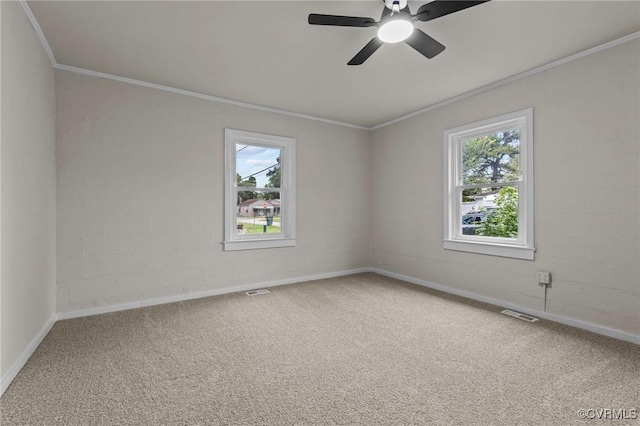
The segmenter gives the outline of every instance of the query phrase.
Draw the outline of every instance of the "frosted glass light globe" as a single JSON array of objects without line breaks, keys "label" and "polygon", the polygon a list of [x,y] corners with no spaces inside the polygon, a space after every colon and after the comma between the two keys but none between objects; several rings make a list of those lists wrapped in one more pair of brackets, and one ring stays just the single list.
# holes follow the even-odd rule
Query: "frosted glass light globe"
[{"label": "frosted glass light globe", "polygon": [[411,35],[414,29],[413,24],[407,20],[401,19],[396,19],[387,22],[380,27],[377,35],[380,40],[387,43],[395,43],[403,41]]}]

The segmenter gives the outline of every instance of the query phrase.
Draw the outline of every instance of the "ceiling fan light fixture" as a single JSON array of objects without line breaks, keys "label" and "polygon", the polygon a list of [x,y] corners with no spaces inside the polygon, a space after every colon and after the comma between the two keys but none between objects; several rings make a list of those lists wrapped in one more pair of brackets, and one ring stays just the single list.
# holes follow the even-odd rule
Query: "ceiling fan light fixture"
[{"label": "ceiling fan light fixture", "polygon": [[414,29],[412,22],[404,19],[393,19],[395,20],[390,20],[380,26],[377,35],[380,40],[387,43],[397,43],[406,40],[412,33]]},{"label": "ceiling fan light fixture", "polygon": [[407,0],[383,0],[385,4],[379,23],[372,18],[348,16],[317,14],[309,14],[308,23],[312,25],[320,25],[354,27],[374,27],[378,29],[376,37],[370,40],[347,64],[352,65],[361,65],[385,43],[395,43],[404,42],[425,57],[431,59],[445,50],[445,46],[418,28],[414,28],[414,23],[430,21],[484,3],[490,0],[466,1],[455,1],[433,0],[419,7],[416,14],[412,16]]}]

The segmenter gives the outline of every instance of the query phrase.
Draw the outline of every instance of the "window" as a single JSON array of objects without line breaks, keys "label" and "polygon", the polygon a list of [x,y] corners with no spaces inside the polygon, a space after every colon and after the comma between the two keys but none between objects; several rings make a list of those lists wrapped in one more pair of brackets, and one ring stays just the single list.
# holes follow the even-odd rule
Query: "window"
[{"label": "window", "polygon": [[224,251],[295,246],[295,139],[229,129],[225,129],[225,232]]},{"label": "window", "polygon": [[444,131],[445,179],[444,203],[445,209],[444,222],[444,248],[455,250],[530,260],[534,260],[533,206],[533,109],[524,110]]}]

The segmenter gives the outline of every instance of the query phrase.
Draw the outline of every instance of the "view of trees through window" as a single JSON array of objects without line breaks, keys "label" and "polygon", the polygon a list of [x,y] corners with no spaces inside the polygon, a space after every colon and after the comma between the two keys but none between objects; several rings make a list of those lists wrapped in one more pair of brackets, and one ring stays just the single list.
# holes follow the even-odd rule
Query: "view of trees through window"
[{"label": "view of trees through window", "polygon": [[520,134],[518,128],[494,133],[462,141],[462,181],[463,187],[461,200],[462,228],[462,233],[466,235],[472,235],[509,238],[518,238],[518,185],[520,169]]},{"label": "view of trees through window", "polygon": [[236,144],[236,155],[237,225],[236,234],[281,233],[281,209],[280,190],[281,150],[277,148]]}]

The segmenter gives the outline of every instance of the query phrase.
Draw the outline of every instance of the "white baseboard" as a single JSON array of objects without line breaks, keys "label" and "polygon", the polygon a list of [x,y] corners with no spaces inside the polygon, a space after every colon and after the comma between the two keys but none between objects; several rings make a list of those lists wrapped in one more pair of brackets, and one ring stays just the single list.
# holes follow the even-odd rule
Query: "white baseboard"
[{"label": "white baseboard", "polygon": [[330,278],[349,275],[366,272],[372,272],[370,267],[357,269],[338,271],[315,275],[255,283],[250,284],[209,290],[200,292],[181,294],[158,298],[142,300],[128,303],[90,308],[66,312],[61,312],[57,314],[57,319],[61,320],[81,317],[101,314],[169,303],[188,300],[252,290],[268,287],[273,287],[290,284]]},{"label": "white baseboard", "polygon": [[395,273],[376,268],[371,268],[371,272],[408,282],[421,286],[490,304],[520,312],[537,317],[578,328],[586,330],[599,334],[640,345],[640,336],[613,329],[550,313],[524,307],[505,301],[463,290]]},{"label": "white baseboard", "polygon": [[366,267],[357,269],[338,271],[315,275],[271,281],[184,294],[114,305],[91,308],[54,314],[47,322],[14,364],[0,381],[0,397],[4,393],[48,333],[57,320],[69,319],[168,303],[182,301],[263,288],[337,277],[367,272],[372,272],[425,287],[502,307],[549,320],[640,345],[640,336],[569,318],[516,305],[512,303],[443,285],[375,268]]},{"label": "white baseboard", "polygon": [[54,325],[57,319],[57,315],[53,314],[20,356],[14,363],[5,375],[4,377],[0,378],[0,396],[2,396],[6,390],[24,366]]},{"label": "white baseboard", "polygon": [[182,294],[159,298],[138,301],[115,305],[104,306],[54,314],[47,322],[14,364],[0,381],[0,397],[2,395],[24,366],[28,360],[49,332],[56,321],[61,320],[95,315],[156,305],[226,294],[263,288],[337,277],[367,272],[371,272],[371,268],[366,267],[355,269],[338,271],[295,278],[284,279],[209,290],[201,292]]}]

